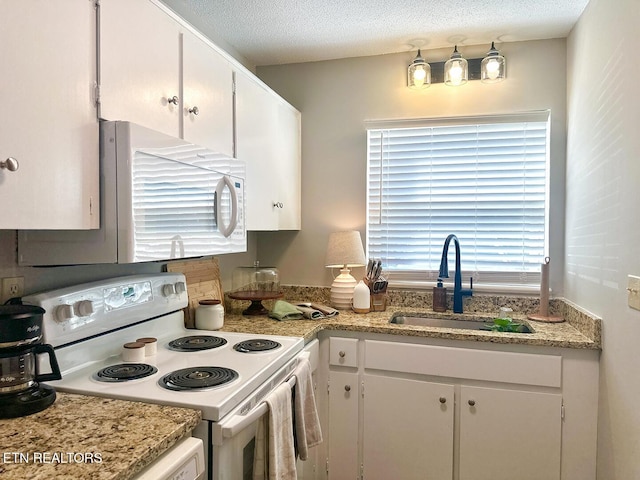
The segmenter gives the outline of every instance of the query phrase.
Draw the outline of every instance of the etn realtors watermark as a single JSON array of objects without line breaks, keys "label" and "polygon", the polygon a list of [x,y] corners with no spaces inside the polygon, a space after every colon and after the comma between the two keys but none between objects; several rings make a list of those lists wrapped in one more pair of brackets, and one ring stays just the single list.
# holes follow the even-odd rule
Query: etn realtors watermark
[{"label": "etn realtors watermark", "polygon": [[0,459],[3,464],[102,464],[102,454],[98,452],[1,452]]}]

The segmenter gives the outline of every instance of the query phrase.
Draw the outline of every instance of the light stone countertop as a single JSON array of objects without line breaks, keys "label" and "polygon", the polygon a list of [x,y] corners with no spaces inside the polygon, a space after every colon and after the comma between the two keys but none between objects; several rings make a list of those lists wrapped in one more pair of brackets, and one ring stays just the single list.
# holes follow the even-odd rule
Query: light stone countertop
[{"label": "light stone countertop", "polygon": [[125,480],[131,478],[185,436],[189,436],[201,419],[201,411],[58,392],[55,403],[43,411],[20,418],[0,420],[0,478],[8,480],[52,480],[56,479],[75,480]]},{"label": "light stone countertop", "polygon": [[[450,311],[440,314],[432,311],[429,296],[418,297],[412,292],[408,294],[390,293],[389,298],[392,304],[387,306],[385,311],[359,314],[349,310],[340,310],[339,316],[318,320],[292,320],[280,321],[264,316],[245,317],[239,313],[249,304],[227,302],[227,312],[222,331],[303,337],[307,343],[323,330],[362,332],[483,342],[583,349],[601,349],[601,322],[600,318],[563,299],[553,300],[549,306],[551,314],[562,316],[566,321],[559,323],[550,323],[527,320],[527,312],[537,312],[537,300],[525,297],[506,297],[476,296],[466,301],[464,314],[454,314]],[[483,321],[489,321],[496,316],[500,306],[512,307],[514,321],[525,321],[535,332],[530,334],[454,329],[448,328],[390,324],[389,320],[396,312],[424,315],[441,318],[455,318]],[[294,298],[329,305],[326,289],[311,287],[292,287],[284,293],[286,301],[295,302]],[[264,301],[265,307],[271,308],[274,302]]]}]

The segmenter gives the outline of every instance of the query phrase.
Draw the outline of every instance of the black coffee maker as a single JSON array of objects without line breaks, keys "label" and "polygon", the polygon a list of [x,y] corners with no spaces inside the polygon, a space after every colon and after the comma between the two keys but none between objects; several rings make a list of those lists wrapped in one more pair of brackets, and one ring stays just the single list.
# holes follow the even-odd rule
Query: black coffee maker
[{"label": "black coffee maker", "polygon": [[[38,383],[42,381],[59,380],[61,376],[53,348],[51,345],[41,343],[42,337],[42,323],[45,310],[37,306],[19,305],[1,305],[0,310],[0,418],[11,418],[23,416],[42,411],[55,402],[56,395],[55,390],[49,386]],[[47,353],[51,372],[42,374],[39,370],[38,357]]]}]

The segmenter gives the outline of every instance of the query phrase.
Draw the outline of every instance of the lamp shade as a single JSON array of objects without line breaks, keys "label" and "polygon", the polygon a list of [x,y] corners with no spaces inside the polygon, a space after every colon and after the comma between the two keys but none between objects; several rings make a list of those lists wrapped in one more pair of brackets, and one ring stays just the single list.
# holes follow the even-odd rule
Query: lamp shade
[{"label": "lamp shade", "polygon": [[366,263],[360,232],[356,231],[342,231],[330,233],[327,250],[325,265],[327,267],[340,268],[347,267],[364,266]]}]

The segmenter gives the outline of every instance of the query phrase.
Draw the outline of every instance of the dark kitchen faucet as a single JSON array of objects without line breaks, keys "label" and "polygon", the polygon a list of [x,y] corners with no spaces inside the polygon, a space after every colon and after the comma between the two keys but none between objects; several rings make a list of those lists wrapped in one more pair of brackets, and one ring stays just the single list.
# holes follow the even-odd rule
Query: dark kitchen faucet
[{"label": "dark kitchen faucet", "polygon": [[448,250],[450,242],[453,238],[455,245],[455,252],[456,256],[455,265],[454,283],[453,306],[453,313],[463,313],[463,296],[472,296],[473,293],[472,288],[473,287],[472,278],[470,278],[470,289],[462,289],[461,261],[460,256],[460,246],[458,238],[454,234],[450,234],[446,239],[444,244],[440,267],[439,274],[439,278],[449,278],[448,259]]}]

